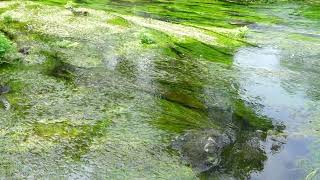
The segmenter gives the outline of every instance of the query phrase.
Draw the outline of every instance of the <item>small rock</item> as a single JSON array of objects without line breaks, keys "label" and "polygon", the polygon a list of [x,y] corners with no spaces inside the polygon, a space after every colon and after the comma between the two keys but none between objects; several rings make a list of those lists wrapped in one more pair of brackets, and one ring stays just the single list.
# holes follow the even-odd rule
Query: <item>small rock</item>
[{"label": "small rock", "polygon": [[228,24],[239,26],[246,26],[254,23],[252,23],[252,22],[240,20],[232,20],[228,22],[230,23]]},{"label": "small rock", "polygon": [[10,87],[8,86],[0,86],[0,94],[5,94],[9,92],[10,92]]},{"label": "small rock", "polygon": [[24,55],[29,55],[29,53],[30,47],[23,47],[19,49],[19,52]]}]

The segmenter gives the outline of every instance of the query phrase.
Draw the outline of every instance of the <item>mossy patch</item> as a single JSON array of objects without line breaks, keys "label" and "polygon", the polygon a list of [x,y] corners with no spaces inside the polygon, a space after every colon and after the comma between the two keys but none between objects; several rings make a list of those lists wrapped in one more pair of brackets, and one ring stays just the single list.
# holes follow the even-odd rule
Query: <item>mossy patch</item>
[{"label": "mossy patch", "polygon": [[42,123],[38,122],[33,124],[33,128],[34,134],[50,141],[54,141],[62,143],[64,141],[69,141],[69,146],[66,146],[64,153],[68,155],[77,160],[81,159],[81,155],[85,154],[89,149],[90,143],[94,138],[102,136],[106,132],[106,128],[110,125],[111,121],[107,120],[101,120],[92,125],[86,124],[80,125],[76,125],[68,121],[64,121],[52,123]]},{"label": "mossy patch", "polygon": [[125,19],[119,16],[112,18],[107,21],[108,24],[110,24],[123,27],[130,27],[131,25],[132,24]]},{"label": "mossy patch", "polygon": [[151,44],[155,44],[156,43],[154,39],[149,35],[147,34],[142,34],[141,37],[141,43],[144,44],[150,45]]},{"label": "mossy patch", "polygon": [[9,39],[4,36],[4,35],[0,33],[0,64],[3,63],[3,59],[5,55],[6,54],[13,48],[12,45],[12,44]]}]

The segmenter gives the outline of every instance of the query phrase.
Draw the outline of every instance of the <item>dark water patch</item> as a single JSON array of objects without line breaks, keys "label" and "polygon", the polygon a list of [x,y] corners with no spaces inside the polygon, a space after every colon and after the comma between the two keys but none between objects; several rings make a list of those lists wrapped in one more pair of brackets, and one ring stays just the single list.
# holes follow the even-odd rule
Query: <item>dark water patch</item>
[{"label": "dark water patch", "polygon": [[241,179],[245,179],[249,177],[252,172],[262,171],[264,167],[264,163],[267,159],[266,153],[260,146],[260,138],[254,135],[247,134],[244,132],[240,132],[237,136],[235,143],[232,144],[224,149],[222,156],[222,161],[221,168],[227,173],[232,174],[232,176]]},{"label": "dark water patch", "polygon": [[45,62],[44,66],[47,72],[46,73],[51,76],[64,80],[67,82],[68,82],[72,83],[76,76],[76,73],[79,68],[66,62],[63,59],[63,55],[62,55],[57,52],[42,51],[42,54],[46,56],[47,57],[47,61]]}]

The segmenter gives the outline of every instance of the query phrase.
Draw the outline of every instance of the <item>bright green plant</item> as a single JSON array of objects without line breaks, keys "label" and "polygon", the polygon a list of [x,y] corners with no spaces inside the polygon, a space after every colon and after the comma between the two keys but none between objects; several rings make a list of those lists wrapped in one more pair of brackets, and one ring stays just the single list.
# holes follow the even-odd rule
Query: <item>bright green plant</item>
[{"label": "bright green plant", "polygon": [[2,63],[6,54],[12,49],[12,46],[10,40],[6,38],[3,34],[0,34],[0,63]]}]

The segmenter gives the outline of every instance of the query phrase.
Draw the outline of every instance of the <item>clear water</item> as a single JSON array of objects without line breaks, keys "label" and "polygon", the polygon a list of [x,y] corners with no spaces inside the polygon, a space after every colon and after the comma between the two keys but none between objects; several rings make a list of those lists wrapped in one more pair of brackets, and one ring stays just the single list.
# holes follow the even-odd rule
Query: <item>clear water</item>
[{"label": "clear water", "polygon": [[[295,6],[272,6],[265,10],[260,7],[253,10],[242,6],[219,1],[213,2],[187,1],[131,1],[93,1],[84,5],[105,10],[120,8],[119,13],[142,16],[169,22],[165,23],[156,31],[140,25],[127,24],[123,27],[106,23],[117,15],[91,11],[89,17],[74,17],[68,11],[53,7],[21,6],[7,13],[35,30],[35,34],[18,29],[20,24],[14,24],[12,28],[19,38],[15,39],[18,47],[28,45],[34,47],[21,65],[3,67],[0,71],[1,83],[11,85],[12,91],[6,95],[12,106],[11,111],[0,110],[0,176],[5,179],[43,178],[58,179],[227,179],[319,179],[320,155],[318,150],[320,145],[320,83],[319,79],[320,23],[291,14]],[[260,47],[242,47],[234,54],[232,64],[212,62],[210,57],[229,58],[224,51],[228,45],[238,47],[238,43],[214,32],[218,42],[211,52],[207,46],[194,40],[180,41],[167,35],[172,29],[184,31],[178,24],[194,26],[198,25],[233,28],[228,21],[236,16],[248,20],[261,22],[251,25],[247,40],[256,43]],[[268,118],[283,128],[276,132],[269,127]],[[277,16],[283,21],[276,25],[267,18]],[[200,40],[199,32],[185,28]],[[66,1],[47,1],[62,5]],[[217,14],[216,18],[209,15],[214,9]]]},{"label": "clear water", "polygon": [[276,121],[284,123],[286,135],[285,142],[278,153],[268,152],[268,159],[265,163],[263,172],[252,174],[252,179],[302,179],[312,172],[316,172],[312,177],[314,180],[320,178],[319,173],[319,158],[317,155],[319,145],[319,107],[320,103],[319,100],[320,84],[318,67],[319,69],[320,51],[319,22],[305,19],[292,16],[288,16],[290,10],[283,9],[283,14],[287,13],[287,16],[282,16],[287,20],[286,25],[273,26],[255,26],[249,37],[257,42],[261,46],[258,48],[244,48],[238,51],[234,59],[234,65],[240,72],[240,84],[243,96],[257,103],[261,106],[261,113],[270,117]]}]

